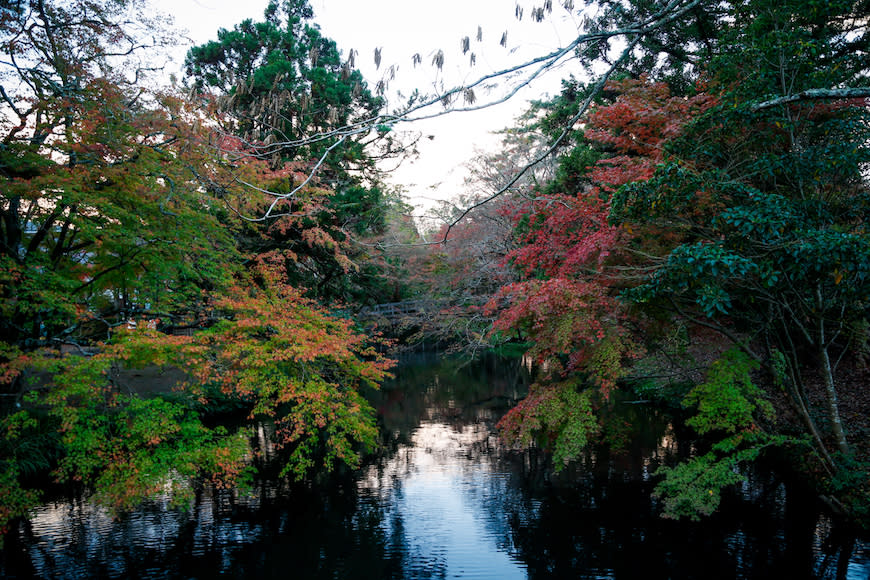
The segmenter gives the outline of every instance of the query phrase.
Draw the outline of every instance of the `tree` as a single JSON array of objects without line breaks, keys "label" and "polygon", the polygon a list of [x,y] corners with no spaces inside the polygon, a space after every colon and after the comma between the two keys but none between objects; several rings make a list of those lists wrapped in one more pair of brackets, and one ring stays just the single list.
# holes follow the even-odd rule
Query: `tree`
[{"label": "tree", "polygon": [[[612,82],[606,88],[617,95],[610,103],[597,105],[585,120],[585,130],[574,150],[562,156],[562,167],[570,167],[536,196],[518,208],[513,216],[519,245],[506,256],[511,265],[522,273],[526,280],[504,287],[490,304],[491,309],[504,302],[494,328],[503,332],[521,330],[533,344],[529,352],[553,370],[552,375],[578,373],[587,380],[542,381],[534,386],[527,400],[506,415],[501,424],[510,442],[523,443],[537,438],[562,437],[551,433],[569,433],[585,442],[594,424],[584,415],[575,415],[552,403],[582,395],[591,413],[591,386],[601,391],[605,398],[626,371],[625,360],[638,357],[641,349],[627,325],[630,319],[617,294],[624,282],[611,267],[633,260],[625,248],[633,236],[609,223],[611,196],[622,185],[650,177],[663,155],[663,144],[678,134],[691,116],[710,106],[711,98],[702,94],[690,98],[672,97],[666,85],[643,80]],[[583,445],[556,444],[560,461],[574,458]],[[566,83],[561,105],[574,103],[574,86]],[[547,106],[551,116],[561,116],[562,105]],[[575,193],[560,191],[563,186],[583,187]],[[578,159],[588,160],[592,165],[577,167]],[[538,124],[546,129],[549,120],[545,117]],[[574,394],[562,393],[566,388]]]},{"label": "tree", "polygon": [[[144,88],[134,68],[117,69],[120,57],[137,57],[140,46],[135,33],[137,2],[34,0],[1,8],[0,21],[5,58],[2,63],[3,137],[0,145],[2,264],[0,380],[5,391],[23,406],[2,418],[0,528],[24,513],[38,495],[28,487],[34,475],[51,472],[58,481],[78,485],[109,506],[122,510],[169,486],[183,501],[203,479],[219,485],[242,485],[250,474],[250,425],[273,420],[279,427],[277,443],[285,449],[278,457],[283,472],[298,478],[360,461],[359,452],[373,443],[376,430],[372,409],[359,392],[383,379],[388,361],[367,346],[368,340],[306,299],[278,276],[269,254],[255,255],[233,235],[244,226],[226,204],[247,192],[251,198],[294,175],[294,164],[260,160],[241,140],[212,130],[220,118],[208,119],[202,103]],[[152,366],[183,369],[188,379],[174,391],[138,393],[124,386],[122,371]],[[302,178],[299,191],[308,196],[306,211],[324,211],[325,193]],[[221,407],[244,412],[245,420],[222,427]],[[299,236],[319,237],[318,228],[301,222]],[[160,30],[151,27],[147,38],[160,39]]]},{"label": "tree", "polygon": [[[313,13],[306,0],[272,0],[267,7],[262,22],[246,20],[229,30],[218,30],[218,40],[190,49],[186,61],[187,74],[198,91],[213,90],[220,96],[224,110],[234,113],[226,129],[250,143],[258,143],[277,159],[298,158],[320,158],[337,140],[318,136],[339,128],[350,126],[377,113],[384,103],[370,93],[360,72],[353,67],[353,60],[342,61],[335,42],[322,36],[317,26],[311,23]],[[338,180],[349,177],[340,170],[356,163],[358,168],[371,168],[371,163],[362,152],[364,141],[347,139],[332,151],[326,163],[327,182],[334,186]]]},{"label": "tree", "polygon": [[738,50],[723,53],[711,65],[711,83],[722,91],[721,105],[708,111],[671,150],[673,157],[648,181],[627,187],[619,195],[614,214],[618,219],[682,229],[686,237],[659,260],[651,277],[631,294],[639,300],[661,299],[689,319],[720,330],[761,361],[788,390],[791,399],[829,470],[837,467],[815,418],[807,391],[809,377],[817,373],[822,382],[829,429],[839,453],[849,455],[849,446],[837,404],[836,373],[838,364],[863,337],[866,322],[867,268],[870,247],[862,226],[867,217],[867,187],[861,169],[867,161],[865,142],[866,104],[863,100],[781,102],[779,106],[756,106],[776,94],[800,94],[812,88],[852,83],[862,71],[850,50],[860,43],[849,23],[857,4],[850,2],[813,4],[810,11],[799,11],[794,4],[759,2],[737,8],[741,17],[752,16],[752,26],[725,29],[723,36]]},{"label": "tree", "polygon": [[[33,353],[40,348],[82,344],[102,337],[134,317],[179,316],[182,309],[195,314],[202,291],[224,284],[233,274],[218,265],[238,260],[212,205],[196,189],[182,157],[187,127],[177,122],[183,112],[179,100],[148,92],[135,84],[145,69],[136,64],[142,45],[137,26],[121,24],[140,6],[135,2],[48,2],[36,0],[4,6],[0,19],[4,57],[0,89],[3,111],[0,169],[3,185],[0,195],[0,256],[3,284],[0,296],[0,351],[4,387],[15,389],[19,403],[26,386],[20,374],[52,359]],[[52,466],[57,443],[50,429],[66,429],[70,416],[61,413],[60,388],[39,401],[59,412],[56,420],[40,419],[41,411],[23,410],[2,418],[6,437],[0,462],[4,488],[3,526],[35,500],[35,492],[22,489],[19,478]],[[190,422],[188,413],[153,402],[135,402],[122,412],[141,419],[165,412],[176,420],[189,442],[202,447],[200,458],[226,447]],[[64,384],[86,389],[70,396],[90,409],[96,402],[85,395],[98,358],[84,366]],[[122,76],[114,66],[123,61],[132,77]],[[63,461],[75,461],[75,449],[69,445]],[[147,38],[161,42],[157,27]],[[79,455],[83,466],[96,459]]]},{"label": "tree", "polygon": [[[714,329],[752,358],[740,376],[711,368],[710,376],[685,400],[703,415],[705,406],[734,398],[740,405],[719,407],[722,414],[749,408],[749,416],[696,426],[701,434],[729,433],[709,455],[672,470],[661,487],[672,515],[686,515],[685,506],[706,511],[717,503],[695,502],[686,483],[694,479],[714,487],[728,484],[735,463],[754,459],[765,447],[786,442],[775,430],[754,386],[753,364],[762,364],[774,389],[783,387],[832,482],[841,476],[852,449],[838,407],[837,372],[866,340],[867,253],[866,222],[866,134],[866,63],[857,55],[867,41],[859,18],[865,3],[846,2],[799,4],[761,1],[718,5],[704,16],[695,12],[704,3],[669,3],[667,23],[642,35],[622,64],[630,71],[647,71],[667,82],[630,81],[613,104],[587,110],[596,85],[577,106],[552,105],[553,114],[573,123],[584,117],[584,139],[564,156],[560,178],[583,187],[581,196],[540,196],[539,205],[523,210],[517,223],[523,244],[511,257],[533,279],[502,291],[511,298],[498,326],[527,329],[536,340],[533,352],[550,359],[554,356],[583,371],[596,334],[613,317],[617,289],[653,314],[658,308],[699,327]],[[526,443],[542,433],[580,425],[557,404],[576,383],[561,383],[554,390],[538,387],[502,424],[510,438]],[[640,22],[658,8],[633,3],[604,3],[597,30],[616,29],[625,22]],[[688,23],[685,33],[698,41],[687,50],[670,50],[658,42]],[[568,83],[562,101],[576,100],[576,85]],[[556,145],[563,146],[570,130],[556,131]],[[594,169],[582,171],[582,160],[588,160]],[[617,277],[607,264],[624,272]]]},{"label": "tree", "polygon": [[194,143],[189,113],[178,98],[149,92],[116,72],[114,66],[122,56],[134,58],[143,47],[135,34],[121,23],[139,4],[78,2],[54,3],[36,1],[18,4],[3,15],[3,48],[8,60],[3,72],[2,94],[8,115],[0,148],[0,169],[3,181],[0,259],[3,264],[2,334],[8,342],[29,348],[83,336],[106,336],[107,328],[122,322],[129,316],[148,312],[163,315],[168,323],[178,309],[200,301],[199,293],[224,283],[230,273],[220,265],[234,260],[229,236],[219,221],[220,206],[200,193],[189,165],[200,162],[205,151]]},{"label": "tree", "polygon": [[[324,37],[310,20],[314,14],[306,0],[275,0],[268,5],[262,22],[247,20],[228,30],[219,30],[217,40],[190,49],[185,64],[194,90],[211,95],[224,118],[223,130],[245,143],[245,154],[268,160],[274,169],[292,162],[302,176],[312,176],[311,184],[325,192],[297,191],[294,186],[308,181],[303,177],[296,183],[283,181],[265,184],[268,194],[256,205],[249,199],[238,209],[253,223],[239,234],[242,244],[251,251],[284,253],[288,280],[309,290],[310,296],[326,300],[370,300],[381,285],[371,271],[362,273],[356,260],[364,260],[365,251],[350,240],[383,234],[389,205],[395,202],[385,194],[374,160],[401,154],[389,133],[371,123],[385,103],[371,93],[353,63],[353,52],[344,63],[334,41]],[[318,232],[316,239],[305,233]]]},{"label": "tree", "polygon": [[[546,180],[549,167],[542,164],[534,174],[530,172],[522,182],[514,185],[509,194],[486,204],[457,222],[455,218],[465,207],[489,196],[514,176],[514,172],[536,155],[541,145],[535,132],[518,130],[502,130],[501,151],[491,154],[482,154],[467,163],[468,176],[464,180],[464,192],[451,201],[443,201],[435,211],[440,216],[435,225],[441,225],[429,233],[427,237],[442,240],[443,244],[427,245],[421,253],[411,259],[411,268],[419,274],[409,280],[420,294],[438,300],[438,306],[416,321],[421,336],[438,340],[455,348],[475,349],[492,345],[486,338],[494,319],[483,311],[483,306],[502,286],[518,280],[517,273],[504,267],[504,259],[514,248],[512,215],[523,200],[532,195],[536,180]],[[449,234],[445,233],[451,223]]]}]

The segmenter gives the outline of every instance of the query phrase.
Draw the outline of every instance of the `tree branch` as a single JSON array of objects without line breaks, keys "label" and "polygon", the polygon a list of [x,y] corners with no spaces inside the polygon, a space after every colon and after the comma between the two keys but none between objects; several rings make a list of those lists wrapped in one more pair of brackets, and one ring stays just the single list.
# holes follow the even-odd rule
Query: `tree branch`
[{"label": "tree branch", "polygon": [[811,89],[790,95],[783,96],[758,103],[750,107],[753,112],[774,107],[780,105],[793,103],[808,100],[828,100],[839,99],[870,98],[870,87],[856,87],[854,88],[826,89]]}]

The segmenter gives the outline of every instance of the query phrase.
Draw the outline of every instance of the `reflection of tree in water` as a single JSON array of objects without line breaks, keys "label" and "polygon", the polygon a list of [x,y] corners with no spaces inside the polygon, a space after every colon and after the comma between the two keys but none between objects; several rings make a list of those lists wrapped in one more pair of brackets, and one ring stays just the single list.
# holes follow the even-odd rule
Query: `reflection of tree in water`
[{"label": "reflection of tree in water", "polygon": [[512,485],[499,460],[505,453],[494,432],[495,421],[527,390],[528,379],[518,362],[508,364],[489,359],[472,365],[459,360],[419,359],[413,365],[400,367],[395,381],[384,386],[376,404],[382,416],[385,438],[394,445],[369,466],[359,483],[364,493],[377,494],[390,512],[388,533],[405,552],[406,576],[416,578],[436,578],[480,571],[501,576],[526,577],[522,568],[510,555],[510,529],[503,503],[516,501],[522,493]]},{"label": "reflection of tree in water", "polygon": [[526,394],[530,377],[519,361],[508,361],[494,357],[487,357],[473,362],[460,358],[445,358],[433,353],[411,355],[394,373],[397,378],[388,382],[371,397],[382,418],[385,430],[391,438],[408,443],[410,435],[422,421],[438,421],[459,428],[464,425],[497,420],[505,410]]},{"label": "reflection of tree in water", "polygon": [[356,496],[352,480],[335,485],[286,489],[265,482],[244,497],[228,491],[200,494],[191,513],[176,510],[162,502],[152,502],[131,514],[116,519],[86,502],[42,507],[29,528],[7,548],[6,554],[19,553],[21,561],[6,558],[0,575],[8,577],[37,575],[51,578],[96,577],[211,578],[220,575],[239,578],[256,578],[278,576],[302,578],[360,578],[359,570],[367,571],[371,578],[402,578],[401,551],[387,545],[381,507]]},{"label": "reflection of tree in water", "polygon": [[[45,577],[210,577],[221,574],[236,578],[282,571],[304,578],[404,578],[404,571],[414,569],[412,559],[425,560],[425,554],[409,552],[403,518],[384,497],[383,489],[400,490],[398,485],[368,488],[347,475],[343,481],[291,487],[277,482],[260,482],[250,495],[208,490],[199,494],[192,512],[177,511],[161,500],[148,503],[135,512],[116,519],[85,501],[44,505],[18,538],[11,538],[0,565],[2,575],[33,575],[35,569]],[[501,411],[493,412],[491,406],[505,407],[523,386],[518,374],[505,379],[497,365],[465,366],[460,362],[440,363],[433,366],[402,367],[401,388],[385,388],[378,402],[388,413],[384,421],[388,440],[410,442],[411,434],[423,419],[437,419],[471,436],[462,453],[479,460],[496,444],[490,430]],[[375,458],[373,468],[391,459],[399,466],[408,459],[409,447],[394,445],[393,450]],[[415,577],[438,577],[446,568],[434,553],[427,568],[415,568]],[[257,434],[265,457],[269,455],[267,425]]]},{"label": "reflection of tree in water", "polygon": [[682,523],[659,519],[646,498],[649,486],[612,478],[608,481],[593,481],[570,488],[555,489],[541,496],[539,507],[535,514],[517,513],[511,522],[521,560],[527,564],[530,578],[582,578],[598,571],[602,576],[621,578],[787,578],[846,577],[843,572],[851,554],[850,546],[832,547],[827,555],[815,534],[823,531],[827,524],[806,507],[807,496],[787,499],[802,504],[803,521],[771,518],[764,503],[753,510],[733,497],[724,505],[721,513],[699,523]]},{"label": "reflection of tree in water", "polygon": [[655,484],[651,477],[658,465],[692,450],[688,437],[674,433],[666,415],[650,415],[648,408],[617,401],[609,412],[609,420],[631,424],[630,444],[615,452],[603,446],[588,450],[583,459],[569,466],[556,477],[531,451],[514,458],[526,489],[526,503],[517,504],[511,516],[511,532],[520,559],[527,565],[530,579],[609,577],[624,578],[844,578],[855,547],[854,536],[846,536],[820,513],[814,495],[800,485],[760,468],[746,473],[747,482],[724,497],[720,512],[699,522],[678,522],[661,519],[650,495]]}]

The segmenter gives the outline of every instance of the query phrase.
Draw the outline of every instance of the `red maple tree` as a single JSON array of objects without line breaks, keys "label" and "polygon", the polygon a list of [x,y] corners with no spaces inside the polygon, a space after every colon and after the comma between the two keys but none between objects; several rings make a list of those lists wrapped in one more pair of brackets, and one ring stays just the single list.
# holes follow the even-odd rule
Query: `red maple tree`
[{"label": "red maple tree", "polygon": [[[608,83],[607,91],[618,94],[610,104],[597,107],[585,118],[584,142],[580,145],[594,148],[605,156],[585,171],[589,187],[577,192],[541,193],[519,207],[512,216],[518,232],[519,247],[508,254],[507,261],[527,279],[504,287],[489,301],[488,310],[499,313],[494,329],[505,333],[516,332],[533,343],[529,353],[549,371],[546,378],[535,385],[526,401],[505,416],[499,425],[510,442],[529,441],[530,431],[547,424],[550,438],[560,439],[552,430],[577,429],[573,415],[552,402],[569,400],[552,392],[576,384],[555,381],[557,376],[580,371],[606,398],[623,372],[623,360],[638,356],[642,349],[626,327],[628,315],[617,294],[627,281],[611,265],[632,263],[630,246],[643,245],[651,232],[634,231],[630,226],[614,226],[609,223],[611,193],[624,184],[650,178],[664,157],[666,141],[675,138],[693,117],[714,104],[713,98],[701,92],[691,97],[673,96],[665,83],[651,83],[643,78]],[[553,421],[525,421],[530,413],[537,416],[545,411],[564,417],[557,427]],[[533,410],[536,401],[547,408]]]}]

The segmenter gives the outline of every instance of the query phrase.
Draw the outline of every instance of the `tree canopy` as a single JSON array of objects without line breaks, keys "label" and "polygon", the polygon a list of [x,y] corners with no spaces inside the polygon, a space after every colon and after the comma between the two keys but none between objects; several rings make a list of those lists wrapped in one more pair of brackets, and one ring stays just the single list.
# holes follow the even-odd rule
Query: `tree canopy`
[{"label": "tree canopy", "polygon": [[[198,84],[192,95],[151,89],[143,80],[155,51],[171,34],[159,21],[141,19],[142,1],[28,0],[0,7],[2,131],[0,138],[0,361],[4,393],[12,405],[4,410],[0,486],[0,527],[22,514],[35,499],[36,476],[50,471],[58,482],[81,487],[112,508],[125,509],[170,485],[179,501],[192,497],[193,487],[209,480],[218,485],[245,485],[255,462],[250,429],[266,420],[276,426],[273,439],[281,472],[299,480],[342,465],[357,466],[362,449],[374,447],[377,432],[372,408],[360,393],[382,381],[390,363],[348,322],[312,301],[349,297],[345,287],[377,287],[362,254],[352,248],[348,231],[361,238],[381,231],[388,205],[365,143],[346,139],[323,144],[311,135],[378,108],[356,71],[339,63],[335,44],[299,22],[307,15],[305,3],[270,4],[263,26],[242,23],[248,49],[233,65],[249,70],[251,86],[243,99],[234,85]],[[307,151],[280,149],[263,154],[272,141],[258,132],[274,119],[267,115],[246,126],[224,106],[237,98],[237,111],[283,96],[288,125],[274,128],[311,141]],[[177,384],[142,393],[125,381],[131,369],[181,370]],[[256,216],[276,199],[272,190],[298,193],[280,209],[284,215],[256,228],[242,217],[249,210]],[[326,152],[332,155],[321,175],[311,175]],[[286,10],[289,29],[281,30],[276,17]],[[357,270],[357,282],[342,281]]]},{"label": "tree canopy", "polygon": [[268,161],[273,168],[291,164],[302,176],[316,167],[315,189],[296,192],[297,183],[283,179],[266,184],[267,195],[255,204],[248,197],[237,208],[252,225],[240,233],[243,245],[261,253],[271,252],[286,256],[286,275],[298,286],[308,288],[311,297],[333,300],[369,301],[386,290],[375,272],[356,263],[366,251],[345,241],[382,234],[386,228],[386,217],[391,199],[380,179],[376,160],[402,155],[402,149],[389,134],[372,126],[370,121],[380,115],[385,102],[372,94],[350,57],[343,62],[335,41],[324,37],[312,20],[313,12],[305,0],[269,2],[262,21],[245,20],[230,30],[219,30],[216,40],[191,48],[184,63],[193,90],[210,95],[223,120],[221,130],[244,144],[246,153]]},{"label": "tree canopy", "polygon": [[[689,328],[705,356],[721,356],[683,401],[700,414],[692,424],[705,437],[719,438],[712,451],[665,472],[659,490],[672,517],[715,510],[719,489],[735,481],[735,468],[773,446],[812,449],[813,469],[823,471],[828,489],[840,488],[845,502],[855,502],[867,481],[846,492],[838,486],[861,446],[860,427],[844,420],[840,395],[845,378],[859,371],[867,339],[867,96],[866,2],[675,1],[667,2],[601,2],[572,44],[572,56],[555,52],[544,58],[545,67],[575,57],[591,80],[566,79],[561,96],[536,105],[522,130],[548,136],[550,145],[482,201],[508,196],[516,246],[504,261],[524,278],[498,290],[490,304],[496,337],[522,336],[532,341],[531,351],[551,372],[501,424],[507,439],[520,445],[537,444],[553,450],[558,463],[572,459],[600,426],[588,417],[616,385],[640,381],[661,359],[663,325]],[[550,155],[560,156],[554,178],[525,193],[513,189],[522,174]],[[444,237],[465,228],[470,214],[459,211]],[[861,510],[859,500],[843,510]],[[773,416],[767,400],[778,402]]]}]

